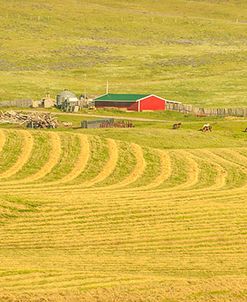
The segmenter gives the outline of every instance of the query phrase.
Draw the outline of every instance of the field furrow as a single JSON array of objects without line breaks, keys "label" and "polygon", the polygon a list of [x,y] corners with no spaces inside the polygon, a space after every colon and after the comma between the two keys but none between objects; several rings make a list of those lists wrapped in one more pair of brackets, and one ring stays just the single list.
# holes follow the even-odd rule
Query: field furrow
[{"label": "field furrow", "polygon": [[143,155],[143,151],[141,147],[139,145],[131,143],[131,147],[136,160],[136,164],[134,168],[128,176],[123,180],[117,183],[118,184],[110,185],[106,188],[110,190],[116,189],[119,189],[127,186],[135,182],[138,178],[142,176],[144,172],[146,167],[146,163],[144,158]]},{"label": "field furrow", "polygon": [[[82,135],[79,136],[80,151],[79,155],[76,161],[72,170],[66,175],[61,179],[56,182],[59,184],[70,182],[72,181],[80,175],[84,170],[88,162],[90,153],[90,147],[86,136]],[[53,181],[53,185],[55,184]]]},{"label": "field furrow", "polygon": [[179,151],[176,152],[182,157],[186,159],[186,178],[185,182],[174,187],[175,190],[180,190],[189,189],[189,188],[194,186],[198,183],[199,177],[199,173],[200,173],[198,164],[197,163],[194,158],[193,158],[189,152],[179,150]]},{"label": "field furrow", "polygon": [[52,171],[53,167],[56,166],[60,159],[61,151],[61,144],[59,134],[50,132],[49,134],[50,148],[49,153],[49,157],[46,163],[40,169],[40,170],[35,173],[34,174],[27,177],[22,181],[25,183],[29,183],[37,181],[42,179],[48,174]]},{"label": "field furrow", "polygon": [[[192,279],[240,275],[244,277],[247,271],[243,264],[247,261],[246,255],[247,217],[246,197],[247,189],[247,159],[244,148],[161,149],[146,147],[135,143],[96,136],[69,132],[41,131],[17,131],[9,129],[0,132],[0,148],[0,164],[2,168],[0,194],[0,237],[1,241],[0,258],[0,298],[9,296],[10,291],[16,295],[26,293],[43,297],[65,291],[73,292],[79,289],[85,292],[101,288],[111,288],[121,286],[142,288],[148,284],[160,282],[171,278],[175,281],[190,277]],[[1,132],[5,138],[1,139]]]},{"label": "field furrow", "polygon": [[0,153],[1,153],[5,144],[6,139],[4,131],[0,129]]},{"label": "field furrow", "polygon": [[21,138],[22,142],[21,151],[17,160],[14,164],[13,166],[12,166],[7,170],[2,173],[0,173],[0,178],[2,179],[6,179],[14,175],[20,170],[22,169],[22,168],[29,159],[30,158],[33,147],[33,137],[30,132],[24,131],[19,131],[21,134]]},{"label": "field furrow", "polygon": [[157,188],[163,183],[170,177],[172,172],[171,168],[171,164],[170,159],[168,152],[157,150],[157,153],[159,157],[160,161],[160,165],[159,169],[160,171],[158,175],[155,179],[145,186],[143,186],[137,189],[141,189],[142,188],[146,190],[149,190]]},{"label": "field furrow", "polygon": [[118,158],[118,147],[115,141],[111,139],[109,139],[107,140],[108,146],[109,158],[105,165],[98,175],[96,177],[89,181],[85,181],[83,184],[84,187],[89,187],[94,186],[94,185],[103,181],[112,174],[117,164]]}]

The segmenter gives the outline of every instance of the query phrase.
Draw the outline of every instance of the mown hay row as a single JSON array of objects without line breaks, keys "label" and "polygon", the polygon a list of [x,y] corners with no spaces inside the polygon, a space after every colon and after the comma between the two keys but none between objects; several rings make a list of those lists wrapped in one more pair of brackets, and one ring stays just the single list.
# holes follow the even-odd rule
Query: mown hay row
[{"label": "mown hay row", "polygon": [[90,146],[87,137],[84,135],[79,135],[80,152],[78,157],[76,161],[72,170],[66,175],[61,179],[56,182],[52,182],[52,186],[53,185],[57,183],[59,184],[71,182],[72,181],[80,175],[84,170],[85,169],[89,159],[90,153]]},{"label": "mown hay row", "polygon": [[61,144],[60,137],[57,133],[51,132],[49,133],[50,147],[50,155],[48,160],[41,169],[34,174],[29,176],[23,180],[26,183],[30,183],[39,180],[43,179],[46,175],[50,173],[54,167],[55,166],[57,165],[60,159],[61,153]]},{"label": "mown hay row", "polygon": [[109,158],[105,165],[98,175],[94,178],[89,181],[86,181],[83,183],[83,187],[89,187],[94,186],[94,185],[103,181],[112,174],[117,164],[118,158],[118,147],[116,143],[113,139],[107,139],[108,146]]},{"label": "mown hay row", "polygon": [[223,155],[224,151],[222,149],[220,153],[221,154],[217,154],[217,151],[211,150],[203,150],[202,152],[212,160],[213,160],[221,165],[227,171],[227,175],[225,178],[225,187],[228,188],[232,189],[241,188],[246,184],[247,178],[247,170],[237,164],[229,159],[224,158]]},{"label": "mown hay row", "polygon": [[[145,186],[140,186],[140,191],[145,190],[153,190],[159,187],[160,193],[162,190],[169,191],[173,186],[179,191],[187,189],[203,189],[202,185],[200,185],[200,174],[204,173],[204,171],[200,171],[199,166],[202,166],[199,162],[195,154],[189,150],[185,151],[177,150],[172,151],[179,159],[185,162],[180,168],[180,172],[184,170],[184,179],[179,185],[177,175],[172,184],[172,179],[166,184],[166,188],[162,189],[161,185],[171,177],[173,172],[171,161],[167,161],[168,157],[162,159],[161,154],[165,152],[154,150],[153,152],[159,153],[161,165],[160,166],[160,174],[154,182],[150,179]],[[53,158],[55,154],[57,163],[54,166],[51,159],[36,173],[25,178],[23,180],[11,181],[11,185],[17,184],[16,188],[24,193],[30,189],[24,187],[26,186],[30,187],[32,182],[38,180],[42,180],[42,182],[47,182],[46,175],[52,173],[54,175],[47,185],[47,190],[54,193],[63,190],[63,185],[75,180],[76,182],[85,169],[90,158],[87,154],[89,151],[89,146],[85,144],[85,155],[83,155],[83,150],[79,147],[81,153],[78,156],[78,161],[74,160],[72,169],[62,177],[58,176],[58,180],[53,180],[57,175],[54,169],[59,163],[60,171],[62,168],[59,158],[59,152],[62,157],[61,149],[58,145],[50,153]],[[139,186],[137,180],[141,180],[141,176],[145,178],[145,173],[147,173],[149,162],[143,158],[143,150],[141,155],[136,155],[135,158],[139,160],[142,164],[137,165],[134,171],[123,180],[116,181],[114,185],[107,186],[110,181],[106,180],[112,175],[117,166],[119,158],[114,157],[114,151],[110,156],[107,163],[106,162],[104,172],[100,171],[97,175],[88,182],[87,180],[81,183],[83,186],[79,185],[80,189],[78,191],[78,185],[72,183],[67,186],[66,190],[72,189],[78,192],[80,190],[89,189],[97,184],[104,187],[100,190],[105,190],[117,188],[123,190],[128,190],[132,189],[137,190]],[[217,171],[217,177],[215,177],[215,182],[216,183],[206,188],[217,189],[221,188],[225,185],[227,170],[217,163],[222,160],[212,162],[211,160],[212,156],[204,154],[204,161],[208,161],[211,165],[213,163],[214,167]],[[32,185],[32,192],[41,189],[44,185],[36,183],[38,184]],[[1,191],[5,192],[10,184],[9,181],[2,184]],[[58,189],[51,184],[60,184],[60,188]],[[49,133],[50,138],[54,137],[55,133]],[[79,163],[85,160],[81,167]],[[22,187],[18,186],[18,183],[23,184]],[[139,175],[140,176],[136,177],[136,170]],[[153,174],[151,178],[156,178]],[[17,173],[16,177],[20,178]],[[18,172],[21,176],[21,171]],[[136,151],[132,151],[136,154]]]},{"label": "mown hay row", "polygon": [[[60,137],[57,133],[49,132],[47,136],[44,137],[48,143],[48,144],[44,150],[41,147],[41,150],[32,150],[37,154],[34,157],[34,161],[37,155],[39,159],[41,155],[38,151],[45,151],[49,154],[43,154],[43,155],[43,159],[36,163],[38,170],[33,168],[33,173],[30,173],[32,170],[29,165],[32,164],[32,160],[29,156],[30,162],[26,163],[27,167],[23,166],[23,171],[21,168],[16,174],[16,179],[12,180],[8,180],[2,183],[1,191],[7,191],[14,188],[18,191],[26,187],[28,191],[37,185],[32,183],[43,178],[50,173],[54,166],[59,162],[61,150],[60,145],[61,145],[60,141]],[[43,162],[43,166],[39,166],[40,162]],[[26,167],[27,172],[24,171]],[[41,188],[44,188],[42,184]],[[22,173],[24,174],[22,178]]]},{"label": "mown hay row", "polygon": [[146,165],[145,159],[144,159],[143,155],[143,151],[141,147],[139,145],[132,143],[131,146],[132,150],[136,160],[136,164],[134,168],[131,172],[125,179],[121,181],[116,184],[110,185],[106,187],[109,190],[122,188],[127,186],[134,182],[140,177],[141,177],[144,172]]},{"label": "mown hay row", "polygon": [[94,188],[98,190],[98,189],[103,190],[105,186],[106,188],[110,185],[116,184],[118,183],[127,177],[128,177],[131,172],[134,168],[136,164],[136,159],[130,144],[126,142],[118,141],[116,141],[116,142],[118,149],[118,159],[115,168],[111,174],[104,180],[94,186]]},{"label": "mown hay row", "polygon": [[33,149],[30,156],[28,160],[23,166],[17,173],[10,177],[5,181],[4,179],[2,183],[4,187],[20,184],[26,181],[24,179],[34,174],[40,170],[44,164],[48,161],[49,157],[49,146],[50,148],[49,139],[49,134],[45,132],[37,131],[39,132],[34,132],[32,133],[33,139]]},{"label": "mown hay row", "polygon": [[3,148],[5,144],[6,139],[5,134],[5,132],[4,131],[0,129],[0,153],[1,153]]},{"label": "mown hay row", "polygon": [[157,150],[158,156],[159,154],[160,164],[160,174],[151,182],[145,186],[143,187],[137,188],[139,189],[143,188],[141,189],[149,190],[157,188],[163,183],[170,177],[172,172],[170,158],[168,152]]},{"label": "mown hay row", "polygon": [[30,133],[30,132],[20,130],[19,133],[21,133],[22,143],[22,148],[21,146],[22,151],[19,155],[18,159],[17,160],[14,164],[13,166],[12,166],[7,170],[0,174],[0,178],[3,179],[5,179],[14,175],[22,168],[29,159],[30,158],[33,147],[33,137]]},{"label": "mown hay row", "polygon": [[3,173],[8,170],[17,162],[22,150],[22,146],[23,142],[22,141],[22,136],[18,134],[20,133],[18,131],[6,130],[4,130],[5,142],[5,143],[2,148],[2,152],[0,154],[0,175]]},{"label": "mown hay row", "polygon": [[197,157],[197,161],[202,164],[204,162],[206,165],[205,170],[201,169],[201,172],[205,174],[206,181],[204,184],[204,188],[208,190],[218,190],[223,188],[226,184],[226,180],[228,173],[226,168],[225,168],[213,159],[205,154],[199,150],[194,151],[192,150],[191,152],[196,159]]},{"label": "mown hay row", "polygon": [[186,169],[187,169],[186,173],[187,175],[186,180],[185,182],[174,187],[175,190],[180,190],[189,189],[189,188],[194,186],[198,183],[199,177],[199,173],[200,173],[198,164],[197,163],[194,159],[189,152],[182,150],[177,150],[177,154],[178,154],[184,158],[186,159]]}]

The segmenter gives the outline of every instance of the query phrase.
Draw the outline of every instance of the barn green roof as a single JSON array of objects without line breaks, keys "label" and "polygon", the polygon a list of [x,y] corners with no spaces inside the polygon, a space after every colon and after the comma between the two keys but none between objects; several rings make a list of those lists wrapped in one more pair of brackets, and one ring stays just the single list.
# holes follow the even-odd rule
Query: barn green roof
[{"label": "barn green roof", "polygon": [[134,102],[145,97],[150,96],[147,94],[108,94],[95,98],[95,101],[108,101],[125,102]]}]

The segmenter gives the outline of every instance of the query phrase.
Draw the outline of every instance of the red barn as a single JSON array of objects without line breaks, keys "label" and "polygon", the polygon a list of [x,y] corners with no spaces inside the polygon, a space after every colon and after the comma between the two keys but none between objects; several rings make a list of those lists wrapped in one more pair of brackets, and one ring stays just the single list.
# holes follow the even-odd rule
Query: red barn
[{"label": "red barn", "polygon": [[152,94],[149,95],[145,94],[106,94],[104,95],[99,97],[94,100],[95,102],[95,107],[98,108],[105,108],[109,107],[118,108],[124,108],[128,110],[136,111],[155,110],[166,110],[166,100],[162,98]]}]

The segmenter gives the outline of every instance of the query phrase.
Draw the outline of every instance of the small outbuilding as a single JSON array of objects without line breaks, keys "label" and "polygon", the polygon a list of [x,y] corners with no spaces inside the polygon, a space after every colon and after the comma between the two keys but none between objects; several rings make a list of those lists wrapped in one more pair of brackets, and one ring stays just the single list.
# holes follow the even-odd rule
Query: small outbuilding
[{"label": "small outbuilding", "polygon": [[60,94],[57,95],[56,101],[56,105],[59,109],[60,108],[63,106],[64,102],[74,102],[78,101],[78,99],[74,93],[67,90],[62,91]]},{"label": "small outbuilding", "polygon": [[35,108],[50,108],[54,107],[55,103],[55,99],[53,99],[51,98],[49,93],[47,93],[45,97],[40,100],[38,100],[32,101],[32,107]]},{"label": "small outbuilding", "polygon": [[101,96],[94,99],[96,108],[118,108],[125,109],[133,111],[147,111],[162,110],[166,110],[166,103],[167,101],[163,98],[160,97],[153,94],[106,94]]},{"label": "small outbuilding", "polygon": [[77,97],[74,93],[67,90],[63,90],[58,96],[57,94],[56,105],[56,106],[64,111],[71,112],[78,111],[79,107],[79,101]]}]

